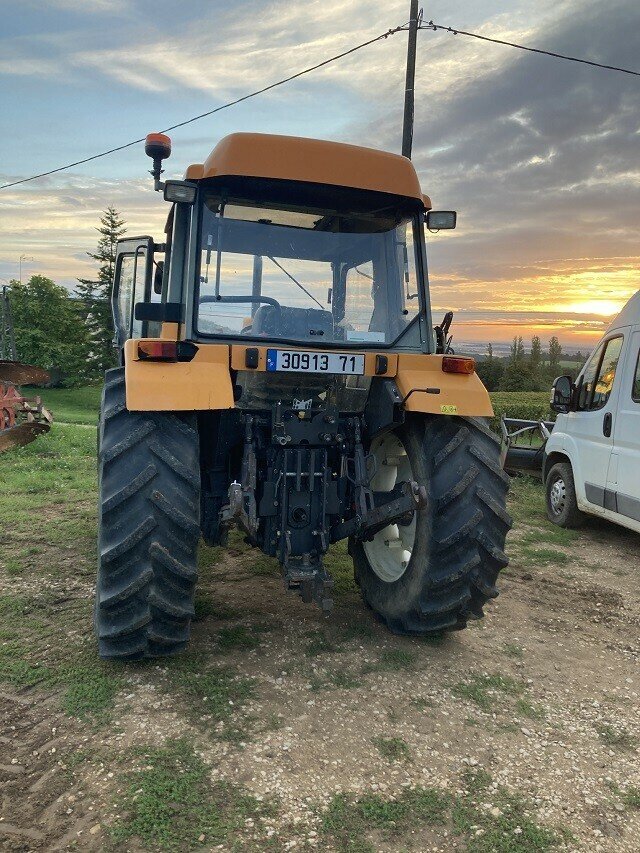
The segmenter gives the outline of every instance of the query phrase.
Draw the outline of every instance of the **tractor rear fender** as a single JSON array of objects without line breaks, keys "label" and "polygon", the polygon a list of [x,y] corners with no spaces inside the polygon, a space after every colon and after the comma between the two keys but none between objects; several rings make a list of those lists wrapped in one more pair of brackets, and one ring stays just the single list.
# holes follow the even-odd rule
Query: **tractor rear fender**
[{"label": "tractor rear fender", "polygon": [[433,414],[456,415],[466,417],[493,417],[494,412],[488,392],[476,373],[466,374],[444,372],[442,365],[444,356],[407,353],[403,353],[398,355],[398,363],[395,381],[406,411]]},{"label": "tractor rear fender", "polygon": [[[128,411],[200,411],[230,409],[234,407],[234,401],[229,360],[229,347],[225,345],[200,345],[190,361],[163,361],[141,360],[138,353],[139,340],[130,339],[125,342],[124,352],[126,396],[126,403]],[[160,341],[164,339],[158,338],[144,341]]]}]

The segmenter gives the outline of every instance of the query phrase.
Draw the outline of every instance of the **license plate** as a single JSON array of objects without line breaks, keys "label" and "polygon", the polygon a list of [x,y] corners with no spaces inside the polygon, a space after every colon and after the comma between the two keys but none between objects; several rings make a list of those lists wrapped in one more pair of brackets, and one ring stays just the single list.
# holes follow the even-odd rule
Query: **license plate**
[{"label": "license plate", "polygon": [[350,374],[360,375],[364,374],[364,363],[365,359],[363,354],[309,352],[268,349],[266,363],[268,372],[304,372],[334,374]]}]

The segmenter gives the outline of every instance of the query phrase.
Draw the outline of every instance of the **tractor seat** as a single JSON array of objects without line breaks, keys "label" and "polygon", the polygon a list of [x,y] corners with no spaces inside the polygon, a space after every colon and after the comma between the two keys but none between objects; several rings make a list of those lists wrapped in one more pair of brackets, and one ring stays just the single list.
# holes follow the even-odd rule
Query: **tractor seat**
[{"label": "tractor seat", "polygon": [[258,308],[253,318],[251,334],[277,338],[310,339],[324,338],[332,340],[333,336],[333,318],[331,312],[318,309],[306,309],[283,306],[277,309],[274,305],[265,304]]}]

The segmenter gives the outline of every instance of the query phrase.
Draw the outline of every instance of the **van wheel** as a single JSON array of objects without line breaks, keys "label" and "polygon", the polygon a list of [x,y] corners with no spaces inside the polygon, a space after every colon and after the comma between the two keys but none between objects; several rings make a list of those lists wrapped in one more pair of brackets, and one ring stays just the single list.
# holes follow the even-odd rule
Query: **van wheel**
[{"label": "van wheel", "polygon": [[546,506],[548,519],[556,525],[567,528],[578,528],[584,523],[585,516],[578,508],[572,469],[570,463],[556,463],[550,470],[546,479]]}]

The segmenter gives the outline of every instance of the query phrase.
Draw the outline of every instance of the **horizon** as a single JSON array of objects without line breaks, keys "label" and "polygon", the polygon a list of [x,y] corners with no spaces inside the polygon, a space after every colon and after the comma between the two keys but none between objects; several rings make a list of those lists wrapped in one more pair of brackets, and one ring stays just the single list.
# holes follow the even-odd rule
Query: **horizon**
[{"label": "horizon", "polygon": [[[459,225],[455,232],[427,235],[433,317],[453,309],[455,337],[479,343],[507,344],[515,335],[559,338],[564,347],[590,350],[637,287],[640,172],[637,166],[639,94],[636,81],[624,75],[425,30],[419,34],[413,158],[424,189],[438,209],[458,209]],[[4,153],[0,180],[7,182],[90,155],[197,114],[302,69],[407,20],[407,0],[392,0],[381,9],[374,3],[311,0],[304,4],[247,0],[233,5],[195,0],[177,21],[168,0],[101,0],[89,5],[77,0],[30,0],[7,8],[1,60]],[[202,161],[220,138],[237,129],[334,139],[399,152],[407,34],[399,33],[277,90],[171,133],[174,149],[164,177],[182,177],[188,163]],[[142,143],[116,155],[0,192],[0,281],[18,277],[19,256],[24,255],[23,278],[42,273],[72,291],[78,278],[90,278],[95,266],[85,254],[95,249],[97,221],[106,207],[113,204],[126,221],[128,233],[149,233],[159,240],[168,208],[153,191]],[[434,0],[427,10],[436,22],[553,51],[636,68],[640,6],[632,0],[618,0],[604,8],[594,0],[486,0],[473,4]],[[168,37],[165,21],[174,21]]]}]

